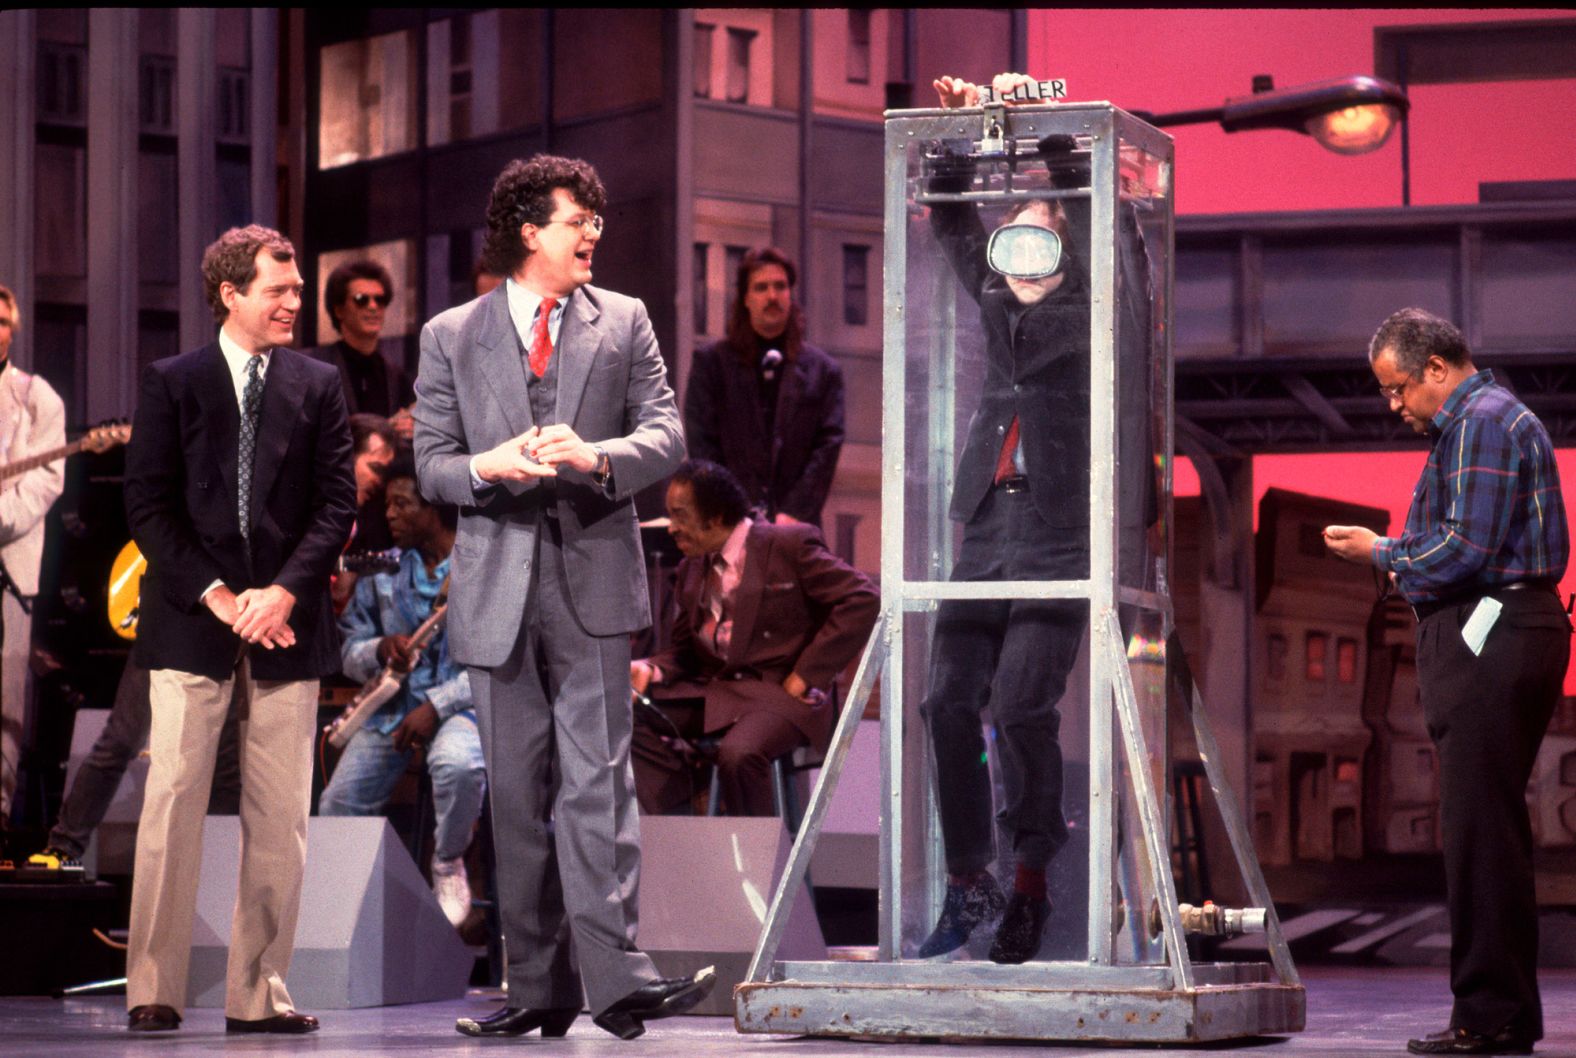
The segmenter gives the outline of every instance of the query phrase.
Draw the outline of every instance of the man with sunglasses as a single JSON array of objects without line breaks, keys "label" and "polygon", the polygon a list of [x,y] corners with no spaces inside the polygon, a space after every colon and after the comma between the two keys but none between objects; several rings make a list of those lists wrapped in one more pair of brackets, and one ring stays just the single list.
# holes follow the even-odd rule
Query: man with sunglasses
[{"label": "man with sunglasses", "polygon": [[1452,1015],[1447,1029],[1409,1042],[1408,1051],[1421,1054],[1529,1054],[1544,1030],[1536,973],[1538,929],[1530,823],[1524,795],[1538,749],[1559,698],[1569,657],[1571,627],[1557,592],[1570,554],[1567,521],[1551,439],[1538,418],[1486,370],[1476,370],[1462,333],[1449,322],[1418,308],[1397,311],[1382,324],[1370,342],[1369,363],[1383,397],[1411,429],[1428,437],[1431,447],[1402,532],[1391,538],[1358,526],[1328,526],[1323,536],[1334,555],[1386,571],[1416,613],[1419,692],[1439,763],[1440,817],[1451,934]]},{"label": "man with sunglasses", "polygon": [[387,311],[396,290],[388,270],[372,259],[359,259],[340,264],[330,273],[324,289],[324,306],[340,339],[312,351],[312,357],[334,365],[339,370],[349,413],[375,414],[389,419],[401,437],[409,441],[414,426],[408,410],[414,402],[414,391],[404,369],[404,349],[398,340],[382,340]]},{"label": "man with sunglasses", "polygon": [[677,410],[646,308],[639,300],[591,285],[593,259],[602,238],[606,192],[594,169],[583,161],[540,154],[508,165],[494,184],[487,212],[488,267],[508,278],[492,292],[437,316],[422,329],[415,444],[421,491],[429,501],[460,506],[447,619],[452,656],[468,668],[492,796],[500,910],[508,949],[508,1004],[488,1018],[460,1018],[457,1030],[471,1036],[564,1035],[587,999],[597,1025],[626,1040],[642,1034],[645,1022],[691,1010],[713,987],[714,972],[664,980],[636,945],[639,833],[630,757],[632,730],[629,635],[652,621],[633,495],[670,475],[685,454]]}]

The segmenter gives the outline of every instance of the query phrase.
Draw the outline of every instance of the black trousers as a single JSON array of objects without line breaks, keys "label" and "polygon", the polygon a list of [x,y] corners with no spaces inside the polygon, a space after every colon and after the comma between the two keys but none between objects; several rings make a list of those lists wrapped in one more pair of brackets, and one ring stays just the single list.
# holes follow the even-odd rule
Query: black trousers
[{"label": "black trousers", "polygon": [[[923,706],[935,754],[937,794],[947,867],[955,875],[983,869],[993,858],[992,791],[980,719],[983,709],[990,708],[1005,795],[996,817],[1011,844],[1012,864],[1042,870],[1069,837],[1062,811],[1062,762],[1058,708],[1087,623],[1087,603],[1081,600],[948,600],[941,603],[931,649],[929,690]],[[998,486],[989,492],[975,516],[966,526],[952,581],[1080,579],[1089,575],[1088,529],[1051,527],[1039,514],[1028,491],[1011,493]]]},{"label": "black trousers", "polygon": [[1557,596],[1543,589],[1496,592],[1503,609],[1477,657],[1465,645],[1461,633],[1477,602],[1448,606],[1423,618],[1416,632],[1418,673],[1425,718],[1439,758],[1441,824],[1451,935],[1452,1027],[1493,1035],[1506,1027],[1541,1038],[1542,1014],[1536,975],[1538,933],[1532,857],[1533,845],[1525,792],[1538,749],[1561,692],[1570,652],[1570,625]]}]

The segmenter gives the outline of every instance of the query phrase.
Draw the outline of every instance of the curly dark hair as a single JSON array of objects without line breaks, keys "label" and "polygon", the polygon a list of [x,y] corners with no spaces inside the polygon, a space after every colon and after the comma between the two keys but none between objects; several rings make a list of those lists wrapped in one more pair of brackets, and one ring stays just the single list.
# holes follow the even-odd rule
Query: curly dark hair
[{"label": "curly dark hair", "polygon": [[1386,349],[1392,350],[1396,368],[1409,376],[1416,375],[1433,355],[1438,355],[1451,367],[1463,367],[1471,362],[1471,353],[1462,332],[1449,321],[1420,308],[1407,308],[1395,312],[1382,323],[1371,340],[1369,351],[1370,361],[1375,360]]},{"label": "curly dark hair", "polygon": [[391,481],[398,479],[408,479],[416,486],[414,493],[418,502],[437,511],[442,525],[447,529],[452,531],[457,529],[459,509],[456,505],[430,502],[421,493],[413,452],[403,447],[397,451],[392,461],[377,468],[377,473],[385,489]]},{"label": "curly dark hair", "polygon": [[527,223],[542,225],[550,219],[554,208],[552,193],[555,188],[564,188],[580,206],[599,213],[606,205],[606,191],[594,168],[588,162],[539,153],[528,160],[515,159],[508,164],[495,181],[487,210],[487,232],[482,255],[487,269],[498,275],[509,275],[516,271],[528,254],[520,236],[520,228]]},{"label": "curly dark hair", "polygon": [[726,526],[736,526],[750,511],[749,499],[743,487],[727,469],[716,463],[701,459],[691,459],[681,463],[671,479],[672,483],[683,483],[690,487],[697,513],[706,523],[718,518]]},{"label": "curly dark hair", "polygon": [[228,230],[205,249],[201,265],[205,294],[217,322],[222,325],[230,314],[220,295],[220,286],[227,281],[243,294],[257,274],[256,259],[259,252],[266,249],[277,262],[287,262],[295,258],[293,244],[279,231],[253,224]]},{"label": "curly dark hair", "polygon": [[[742,256],[736,273],[735,290],[727,331],[727,339],[741,363],[755,364],[758,339],[753,329],[745,299],[753,274],[762,267],[775,264],[785,271],[791,292],[796,287],[797,269],[785,251],[771,246],[752,248]],[[804,315],[795,297],[791,304],[785,329],[779,340],[784,354],[790,362],[796,361],[803,345]]]},{"label": "curly dark hair", "polygon": [[341,322],[334,310],[344,305],[348,297],[350,283],[356,279],[365,279],[380,282],[386,295],[392,300],[395,293],[392,277],[385,267],[372,259],[359,259],[340,264],[330,274],[326,282],[324,294],[324,307],[336,332],[342,330]]}]

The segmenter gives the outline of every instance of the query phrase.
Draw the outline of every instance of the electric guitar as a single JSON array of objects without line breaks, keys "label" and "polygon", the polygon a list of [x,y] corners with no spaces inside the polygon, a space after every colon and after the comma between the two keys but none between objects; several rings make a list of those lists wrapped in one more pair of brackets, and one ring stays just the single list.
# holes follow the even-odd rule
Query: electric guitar
[{"label": "electric guitar", "polygon": [[[366,683],[337,718],[324,729],[330,744],[341,750],[372,714],[398,693],[409,672],[397,670],[391,662]],[[419,625],[409,638],[410,650],[418,656],[428,646],[441,627],[446,611],[446,584],[431,615]]]},{"label": "electric guitar", "polygon": [[[147,562],[134,541],[128,541],[113,561],[107,592],[107,614],[111,627],[119,637],[128,640],[136,640],[140,603],[140,584]],[[339,558],[339,571],[359,574],[393,572],[399,568],[399,553],[396,548],[386,551],[345,553]]]},{"label": "electric guitar", "polygon": [[126,423],[110,423],[90,430],[79,439],[64,446],[38,453],[0,467],[0,483],[7,480],[61,459],[86,451],[101,453],[119,445],[129,443],[132,427]]}]

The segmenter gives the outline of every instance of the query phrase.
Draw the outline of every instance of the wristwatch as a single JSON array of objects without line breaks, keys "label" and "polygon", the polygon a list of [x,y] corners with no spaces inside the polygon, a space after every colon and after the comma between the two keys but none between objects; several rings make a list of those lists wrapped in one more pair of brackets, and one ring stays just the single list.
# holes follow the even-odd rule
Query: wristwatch
[{"label": "wristwatch", "polygon": [[596,455],[596,463],[590,475],[599,486],[605,486],[610,476],[611,469],[608,454],[601,445],[593,445],[592,448]]}]

